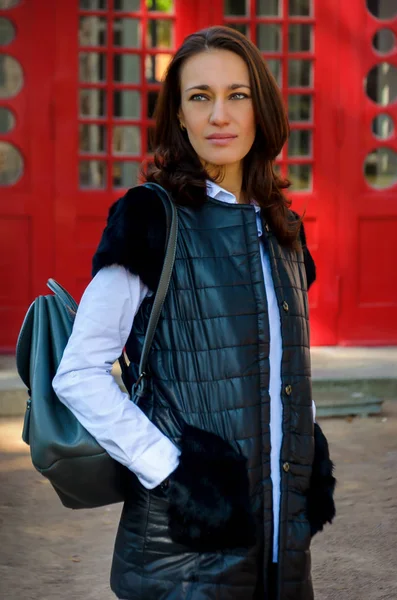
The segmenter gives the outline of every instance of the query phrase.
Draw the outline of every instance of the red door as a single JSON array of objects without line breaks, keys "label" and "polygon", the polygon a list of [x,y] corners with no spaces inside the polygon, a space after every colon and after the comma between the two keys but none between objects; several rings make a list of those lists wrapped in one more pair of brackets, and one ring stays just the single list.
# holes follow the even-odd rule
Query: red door
[{"label": "red door", "polygon": [[[54,48],[54,3],[49,0],[36,0],[30,3],[19,0],[0,1],[0,340],[0,351],[14,352],[17,335],[24,315],[33,298],[46,290],[45,281],[54,270],[54,234],[52,213],[53,183],[53,160],[52,143],[54,132],[52,127],[53,105],[52,83]],[[45,44],[36,42],[45,39]]]},{"label": "red door", "polygon": [[397,344],[397,276],[396,253],[397,217],[397,144],[396,137],[397,115],[397,3],[391,0],[379,1],[349,0],[341,13],[340,27],[344,42],[340,47],[340,116],[339,128],[341,132],[338,191],[339,207],[339,233],[338,246],[341,277],[341,297],[338,336],[339,343],[347,345]]},{"label": "red door", "polygon": [[141,161],[151,156],[150,137],[153,109],[167,61],[185,36],[196,29],[216,24],[228,24],[247,34],[262,51],[282,88],[292,127],[291,137],[278,160],[279,168],[292,182],[293,208],[306,214],[307,238],[318,268],[318,279],[310,293],[312,344],[397,344],[397,287],[393,240],[396,223],[396,140],[393,126],[397,116],[396,7],[392,0],[366,0],[354,0],[342,4],[327,0],[145,0],[71,0],[62,3],[49,0],[2,0],[0,12],[0,172],[1,306],[0,350],[13,350],[25,308],[37,294],[45,292],[45,280],[53,275],[78,298],[90,278],[90,261],[102,231],[109,205],[136,182]]}]

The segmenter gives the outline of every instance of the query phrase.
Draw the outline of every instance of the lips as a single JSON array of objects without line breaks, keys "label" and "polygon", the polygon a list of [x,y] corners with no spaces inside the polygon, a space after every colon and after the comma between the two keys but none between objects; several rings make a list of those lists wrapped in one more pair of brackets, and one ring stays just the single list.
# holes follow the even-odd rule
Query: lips
[{"label": "lips", "polygon": [[207,137],[206,139],[213,140],[222,140],[233,139],[237,137],[238,136],[234,134],[222,133],[224,134],[218,133],[217,134],[213,134]]},{"label": "lips", "polygon": [[209,143],[213,146],[221,147],[223,146],[225,147],[232,143],[237,137],[238,136],[230,133],[217,133],[211,135],[206,138]]}]

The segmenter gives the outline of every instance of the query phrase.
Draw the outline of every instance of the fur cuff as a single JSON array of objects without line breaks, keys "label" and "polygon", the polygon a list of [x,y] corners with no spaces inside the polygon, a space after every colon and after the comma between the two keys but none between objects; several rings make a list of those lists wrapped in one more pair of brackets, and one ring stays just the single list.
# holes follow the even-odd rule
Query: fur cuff
[{"label": "fur cuff", "polygon": [[[314,262],[313,258],[307,246],[306,235],[304,225],[302,221],[300,231],[300,241],[302,246],[305,268],[306,272],[307,286],[308,291],[316,279],[316,266]],[[300,218],[298,214],[294,211],[290,211],[296,219]]]},{"label": "fur cuff", "polygon": [[322,531],[324,526],[327,522],[331,524],[336,513],[333,496],[336,483],[336,479],[333,476],[334,466],[330,458],[329,451],[328,442],[319,425],[315,422],[314,427],[314,438],[315,446],[313,467],[308,496],[307,512],[311,528],[311,535],[314,536],[317,532]]},{"label": "fur cuff", "polygon": [[180,464],[170,478],[168,494],[169,504],[168,512],[170,536],[174,541],[185,545],[196,551],[215,551],[228,548],[252,546],[255,542],[255,529],[254,520],[250,510],[249,483],[246,465],[246,458],[238,453],[229,443],[217,435],[186,424],[182,437]]}]

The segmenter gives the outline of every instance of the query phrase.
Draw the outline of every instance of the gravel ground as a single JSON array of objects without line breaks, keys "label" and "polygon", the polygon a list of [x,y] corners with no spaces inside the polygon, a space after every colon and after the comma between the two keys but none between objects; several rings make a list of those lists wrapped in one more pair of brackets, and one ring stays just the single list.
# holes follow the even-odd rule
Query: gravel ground
[{"label": "gravel ground", "polygon": [[[109,573],[114,535],[121,507],[116,505],[109,508],[73,512],[63,508],[49,484],[32,468],[27,447],[20,440],[22,421],[18,419],[0,419],[0,598],[10,600],[109,600],[113,598],[108,586]],[[321,424],[329,440],[338,482],[336,498],[338,515],[334,524],[315,537],[312,546],[313,575],[316,600],[397,600],[397,402],[385,402],[382,417],[358,418],[351,420],[323,419]]]}]

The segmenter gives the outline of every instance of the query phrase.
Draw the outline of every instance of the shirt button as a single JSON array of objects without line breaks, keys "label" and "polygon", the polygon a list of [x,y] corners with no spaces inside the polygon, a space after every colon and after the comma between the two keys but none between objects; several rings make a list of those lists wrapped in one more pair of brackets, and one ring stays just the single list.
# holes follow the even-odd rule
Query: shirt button
[{"label": "shirt button", "polygon": [[291,395],[292,391],[292,387],[291,385],[287,385],[285,388],[285,393],[289,396]]},{"label": "shirt button", "polygon": [[287,462],[286,461],[283,465],[283,468],[284,472],[288,473],[290,469],[290,464]]},{"label": "shirt button", "polygon": [[282,307],[286,313],[287,312],[289,311],[289,306],[287,302],[285,300],[282,304]]}]

